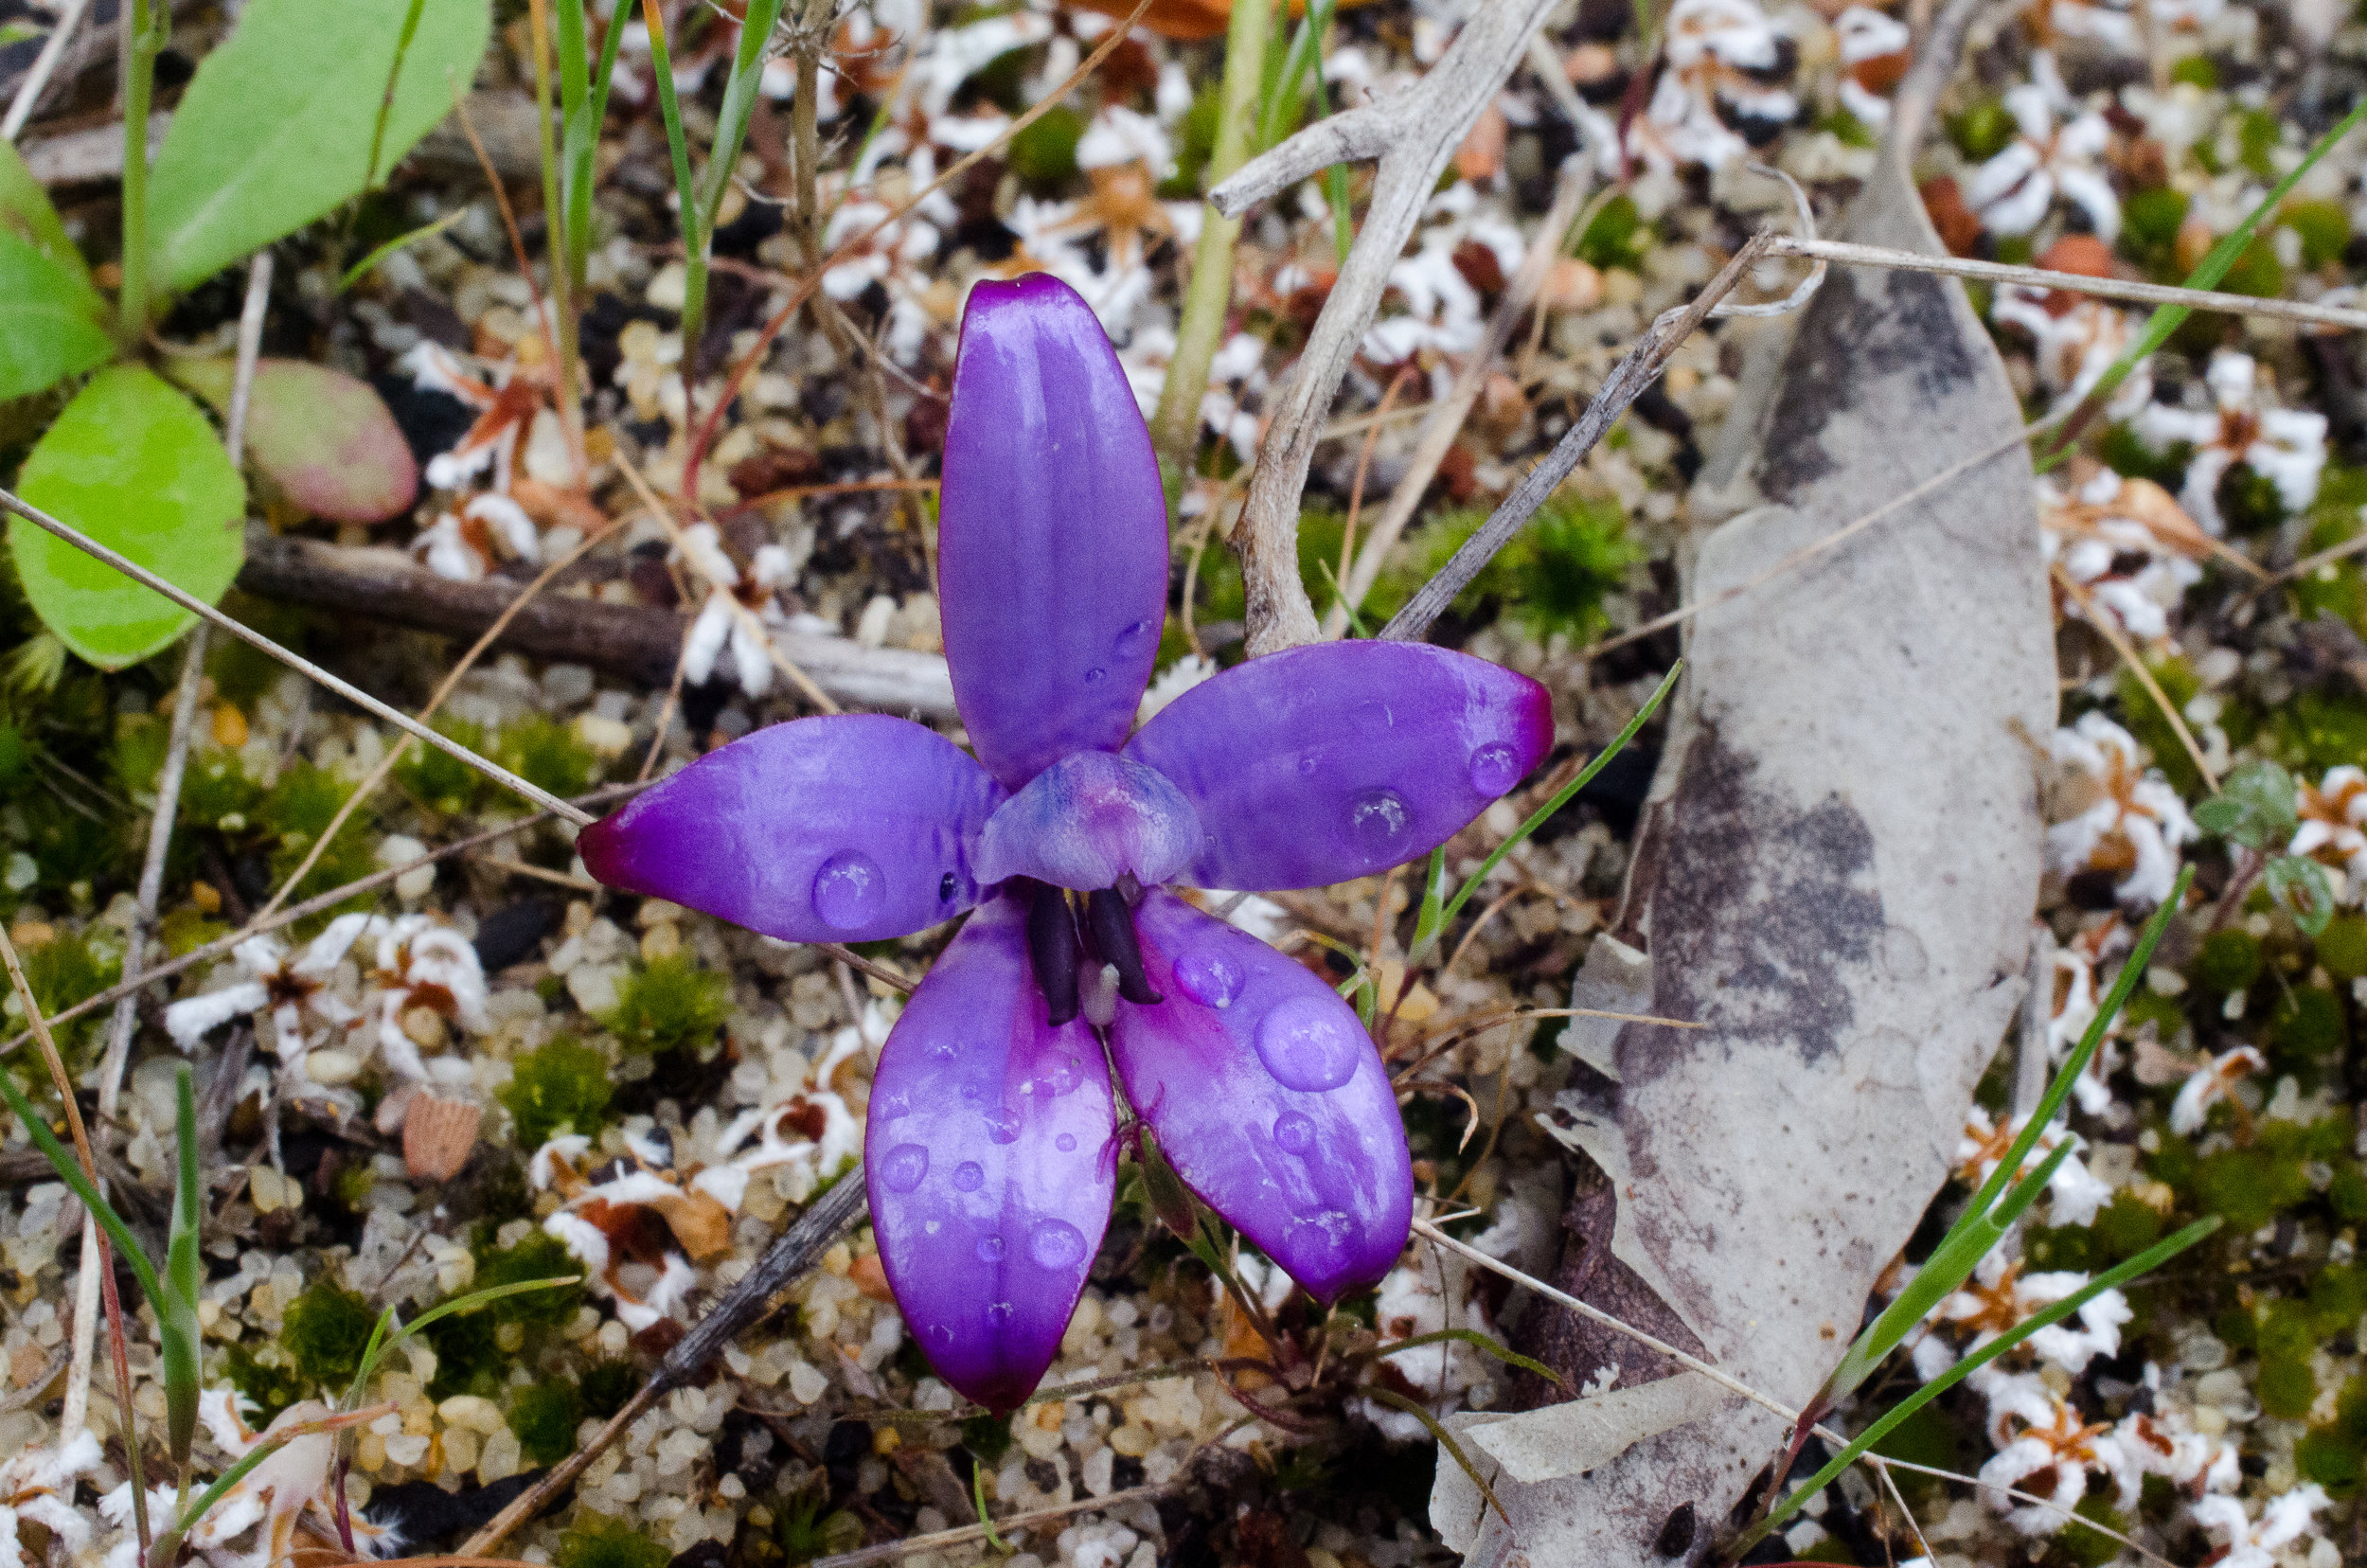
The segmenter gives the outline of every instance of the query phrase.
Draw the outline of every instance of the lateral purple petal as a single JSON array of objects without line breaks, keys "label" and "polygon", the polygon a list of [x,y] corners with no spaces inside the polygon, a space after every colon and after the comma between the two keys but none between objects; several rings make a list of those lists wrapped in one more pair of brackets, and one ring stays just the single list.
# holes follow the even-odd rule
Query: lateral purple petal
[{"label": "lateral purple petal", "polygon": [[969,864],[976,837],[1003,797],[1002,789],[958,747],[920,724],[886,716],[850,715],[809,718],[762,729],[707,755],[582,832],[577,846],[591,874],[609,886],[663,898],[788,941],[863,941],[905,935],[960,914],[977,903],[981,887]]},{"label": "lateral purple petal", "polygon": [[1130,874],[1145,886],[1166,882],[1201,849],[1202,832],[1197,814],[1174,785],[1154,770],[1106,751],[1075,752],[1050,766],[999,808],[986,825],[974,860],[981,882],[990,883],[1022,874],[1058,886],[1087,891],[1114,886],[1121,874]]},{"label": "lateral purple petal", "polygon": [[1462,829],[1537,765],[1553,740],[1550,699],[1537,682],[1484,660],[1421,644],[1357,641],[1307,646],[1255,660],[1196,686],[1158,713],[1126,746],[1122,755],[1156,769],[1183,792],[1209,831],[1203,847],[1179,879],[1197,886],[1261,891],[1326,885],[1376,873],[1420,856]]},{"label": "lateral purple petal", "polygon": [[1114,747],[1125,738],[1148,678],[1164,624],[1168,552],[1164,491],[1148,433],[1114,351],[1089,306],[1069,286],[1035,273],[1011,282],[980,282],[970,296],[954,376],[940,502],[939,567],[943,637],[957,705],[981,761],[1014,791],[1059,757],[1079,750]]},{"label": "lateral purple petal", "polygon": [[1402,1120],[1379,1053],[1352,1009],[1320,978],[1256,939],[1161,891],[1146,898],[1136,909],[1136,926],[1149,981],[1166,998],[1155,1006],[1118,1002],[1109,1040],[1125,1092],[1184,1182],[1322,1302],[1380,1280],[1402,1251],[1409,1234],[1413,1186]]},{"label": "lateral purple petal", "polygon": [[882,1049],[868,1107],[865,1166],[872,1218],[883,1267],[916,1339],[937,1372],[963,1395],[999,1412],[1016,1408],[1033,1391],[1057,1350],[1108,1223],[1114,1190],[1114,1118],[1109,1077],[1090,1025],[1081,1021],[1052,1027],[1028,966],[1024,910],[1015,898],[999,896],[970,919],[917,988]]}]

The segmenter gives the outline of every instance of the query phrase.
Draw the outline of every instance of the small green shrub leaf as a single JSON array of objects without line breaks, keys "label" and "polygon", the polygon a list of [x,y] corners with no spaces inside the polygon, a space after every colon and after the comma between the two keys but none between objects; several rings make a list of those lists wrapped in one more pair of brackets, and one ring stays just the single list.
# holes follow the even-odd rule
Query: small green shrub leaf
[{"label": "small green shrub leaf", "polygon": [[[200,410],[185,396],[143,367],[121,365],[103,370],[80,390],[42,437],[22,469],[18,489],[23,498],[208,602],[219,601],[242,563],[244,487],[219,438]],[[9,540],[27,598],[46,625],[80,658],[104,669],[121,668],[167,647],[187,628],[194,615],[19,517],[10,522]]]},{"label": "small green shrub leaf", "polygon": [[[406,16],[400,5],[321,5],[315,0],[250,0],[228,40],[205,57],[187,89],[151,172],[151,222],[159,278],[169,289],[185,290],[250,253],[323,216],[364,189],[381,104]],[[379,156],[380,175],[451,111],[456,94],[468,88],[490,34],[489,0],[428,0],[402,62]]]},{"label": "small green shrub leaf", "polygon": [[0,227],[0,401],[27,396],[106,362],[112,351],[103,301],[83,276],[60,264],[29,240]]}]

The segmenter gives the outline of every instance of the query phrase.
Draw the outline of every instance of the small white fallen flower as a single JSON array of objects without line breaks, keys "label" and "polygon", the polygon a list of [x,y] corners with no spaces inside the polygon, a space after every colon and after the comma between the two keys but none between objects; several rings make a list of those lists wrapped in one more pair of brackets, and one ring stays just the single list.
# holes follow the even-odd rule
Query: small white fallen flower
[{"label": "small white fallen flower", "polygon": [[2367,771],[2346,764],[2330,769],[2315,789],[2304,783],[2299,792],[2300,826],[2287,846],[2287,854],[2311,857],[2343,874],[2346,897],[2355,898],[2367,883]]},{"label": "small white fallen flower", "polygon": [[2020,132],[2015,141],[1970,172],[1964,186],[1965,200],[1992,233],[2010,236],[2030,235],[2046,219],[2058,196],[2083,212],[2095,235],[2109,245],[2117,240],[2122,219],[2119,202],[2100,160],[2111,139],[2110,127],[2100,113],[2071,113],[2067,123],[2058,124],[2058,107],[2072,103],[2053,71],[2051,59],[2033,62],[2040,80],[2010,88],[2003,100]]},{"label": "small white fallen flower", "polygon": [[2211,1106],[2231,1095],[2236,1083],[2251,1074],[2265,1070],[2267,1063],[2262,1052],[2250,1045],[2239,1045],[2221,1054],[2190,1075],[2179,1092],[2169,1116],[2171,1131],[2181,1135],[2189,1135],[2202,1128]]},{"label": "small white fallen flower", "polygon": [[2141,770],[2142,752],[2132,736],[2100,713],[2091,711],[2072,728],[2056,730],[2049,748],[2057,764],[2087,776],[2094,799],[2074,816],[2047,829],[2047,847],[2054,868],[2064,876],[2092,870],[2117,875],[2116,897],[2127,906],[2150,907],[2168,896],[2178,871],[2178,848],[2199,835],[2180,797],[2159,770]]},{"label": "small white fallen flower", "polygon": [[2267,1500],[2256,1520],[2249,1516],[2241,1499],[2224,1494],[2211,1494],[2198,1500],[2191,1507],[2197,1523],[2221,1540],[2221,1552],[2213,1560],[2214,1568],[2274,1568],[2280,1554],[2305,1536],[2320,1534],[2315,1515],[2329,1504],[2322,1486],[2310,1482]]},{"label": "small white fallen flower", "polygon": [[[770,688],[774,670],[770,645],[759,626],[781,619],[777,590],[795,577],[795,562],[790,551],[775,543],[759,546],[746,574],[722,549],[715,525],[701,523],[683,530],[678,555],[708,584],[708,594],[685,641],[683,656],[684,680],[693,686],[705,684],[712,676],[721,657],[728,650],[739,684],[750,697],[760,697]],[[753,613],[759,625],[752,625],[741,608]]]},{"label": "small white fallen flower", "polygon": [[320,935],[294,955],[269,935],[258,935],[239,944],[232,952],[244,977],[226,986],[169,1004],[164,1012],[168,1035],[183,1052],[193,1051],[205,1034],[239,1016],[269,1016],[276,1034],[270,1047],[291,1057],[305,1047],[305,1015],[336,1028],[353,1022],[357,1012],[329,989],[339,964],[374,919],[365,913],[337,916]]},{"label": "small white fallen flower", "polygon": [[2256,362],[2249,355],[2223,349],[2214,354],[2204,377],[2213,406],[2208,409],[2177,408],[2151,401],[2137,413],[2132,427],[2146,444],[2158,451],[2184,441],[2195,448],[2180,497],[2186,509],[2215,536],[2226,531],[2217,502],[2218,485],[2229,470],[2240,464],[2270,481],[2287,511],[2300,512],[2315,500],[2327,456],[2327,419],[2322,413],[2282,407],[2261,382]]},{"label": "small white fallen flower", "polygon": [[102,1457],[97,1437],[86,1430],[60,1447],[29,1448],[0,1464],[0,1568],[34,1568],[19,1539],[19,1523],[42,1524],[69,1556],[90,1544],[90,1523],[74,1507],[75,1480],[98,1468]]},{"label": "small white fallen flower", "polygon": [[[2018,1532],[2029,1536],[2048,1535],[2066,1524],[2088,1490],[2091,1472],[2109,1477],[2117,1488],[2116,1506],[2125,1510],[2135,1504],[2142,1481],[2142,1469],[2117,1439],[2111,1423],[2091,1423],[2035,1377],[2001,1380],[1991,1392],[1990,1432],[2001,1450],[1978,1471],[1984,1500]],[[2034,1504],[2005,1495],[2007,1487],[2048,1501]]]},{"label": "small white fallen flower", "polygon": [[418,1044],[404,1028],[407,1017],[420,1007],[473,1033],[489,1027],[484,972],[472,944],[455,930],[422,913],[377,923],[376,969],[369,980],[377,989],[377,1042],[381,1058],[390,1067],[415,1081],[427,1081],[434,1077],[420,1056]]}]

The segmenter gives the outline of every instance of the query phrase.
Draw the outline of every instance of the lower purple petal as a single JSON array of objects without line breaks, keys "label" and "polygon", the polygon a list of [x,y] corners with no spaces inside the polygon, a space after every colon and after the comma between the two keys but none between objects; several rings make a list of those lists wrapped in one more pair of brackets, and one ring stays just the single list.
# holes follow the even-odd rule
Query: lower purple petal
[{"label": "lower purple petal", "polygon": [[883,1267],[916,1339],[938,1374],[963,1395],[998,1412],[1016,1408],[1032,1393],[1058,1348],[1108,1223],[1114,1190],[1113,1099],[1099,1047],[1086,1023],[1051,1026],[1028,964],[1023,906],[1008,896],[993,899],[969,921],[916,990],[881,1051],[867,1112],[865,1166],[872,1218]]},{"label": "lower purple petal", "polygon": [[1202,887],[1268,890],[1326,885],[1379,872],[1421,856],[1463,828],[1536,767],[1553,741],[1552,707],[1545,689],[1526,677],[1468,655],[1418,644],[1358,641],[1307,646],[1252,661],[1194,687],[1158,713],[1124,748],[1123,756],[1149,765],[1177,786],[1209,830],[1204,846],[1179,880]]},{"label": "lower purple petal", "polygon": [[1084,892],[1114,886],[1121,875],[1130,874],[1144,886],[1166,883],[1202,848],[1202,829],[1197,814],[1176,787],[1153,769],[1104,751],[1074,752],[1043,771],[995,811],[985,827],[976,854],[977,875],[985,884],[1020,875]]},{"label": "lower purple petal", "polygon": [[1003,796],[1001,788],[962,750],[920,724],[881,715],[813,717],[762,729],[705,756],[581,833],[577,844],[588,871],[607,885],[665,899],[788,941],[864,941],[905,935],[962,914],[978,900],[980,886],[969,864],[971,844]]},{"label": "lower purple petal", "polygon": [[1409,1233],[1413,1186],[1402,1119],[1379,1053],[1352,1009],[1321,979],[1264,943],[1165,893],[1152,893],[1136,908],[1136,924],[1149,981],[1166,998],[1155,1006],[1118,1002],[1109,1040],[1127,1096],[1184,1183],[1322,1302],[1379,1281],[1402,1252]]}]

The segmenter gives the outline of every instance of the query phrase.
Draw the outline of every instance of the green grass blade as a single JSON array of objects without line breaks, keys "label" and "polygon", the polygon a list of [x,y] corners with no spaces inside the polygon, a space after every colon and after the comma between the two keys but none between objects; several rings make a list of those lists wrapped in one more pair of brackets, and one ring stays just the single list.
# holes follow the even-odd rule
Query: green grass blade
[{"label": "green grass blade", "polygon": [[[1673,690],[1685,665],[1682,658],[1669,671],[1641,709],[1601,753],[1492,851],[1445,905],[1437,924],[1442,932],[1507,854],[1551,818],[1628,744]],[[1419,943],[1408,958],[1409,971],[1427,952]]]},{"label": "green grass blade", "polygon": [[2182,867],[2170,894],[2143,929],[2133,950],[2076,1048],[2056,1075],[2040,1103],[2006,1153],[1904,1292],[1860,1335],[1825,1384],[1820,1398],[1829,1403],[1852,1391],[1947,1295],[1952,1293],[2035,1200],[2071,1150],[2068,1137],[2027,1177],[2019,1174],[2148,967],[2150,958],[2192,882],[2193,867]]},{"label": "green grass blade", "polygon": [[1569,1386],[1568,1380],[1542,1363],[1514,1351],[1490,1337],[1468,1328],[1448,1328],[1419,1335],[1391,1344],[1379,1350],[1379,1355],[1384,1358],[1422,1346],[1448,1342],[1466,1343],[1501,1363],[1531,1373],[1567,1390]]},{"label": "green grass blade", "polygon": [[680,231],[690,265],[703,258],[704,249],[696,183],[693,177],[688,144],[681,114],[671,67],[670,49],[662,6],[645,6],[654,79],[676,182]]},{"label": "green grass blade", "polygon": [[429,223],[383,242],[347,271],[340,279],[336,292],[342,294],[396,253],[445,230],[467,215],[468,207],[458,207]]},{"label": "green grass blade", "polygon": [[177,1174],[168,1247],[165,1309],[159,1315],[163,1380],[167,1398],[169,1450],[177,1467],[186,1467],[196,1426],[201,1387],[201,1334],[196,1302],[202,1278],[200,1249],[204,1209],[192,1070],[184,1063],[176,1078],[176,1127]]},{"label": "green grass blade", "polygon": [[593,130],[594,144],[596,149],[598,128],[604,123],[606,108],[624,28],[632,8],[632,0],[620,0],[609,25],[598,60],[589,82],[590,103],[588,107],[588,120]]},{"label": "green grass blade", "polygon": [[35,1107],[27,1099],[5,1066],[0,1066],[0,1096],[26,1128],[28,1136],[60,1178],[93,1215],[130,1267],[161,1324],[167,1316],[166,1294],[153,1268],[126,1223],[82,1171],[78,1159],[60,1143]]},{"label": "green grass blade", "polygon": [[561,183],[564,227],[564,257],[572,283],[580,288],[589,242],[597,125],[591,117],[592,98],[585,0],[553,0],[554,45],[561,116]]},{"label": "green grass blade", "polygon": [[1509,1516],[1488,1484],[1454,1435],[1446,1430],[1425,1406],[1392,1390],[1369,1384],[1361,1391],[1368,1397],[1412,1416],[1421,1424],[1472,1482],[1500,1518],[1509,1524]]},{"label": "green grass blade", "polygon": [[1445,847],[1443,844],[1433,849],[1426,864],[1422,892],[1412,950],[1417,953],[1427,951],[1443,923],[1443,900],[1446,875]]},{"label": "green grass blade", "polygon": [[1944,1373],[1907,1397],[1864,1430],[1819,1471],[1772,1508],[1733,1549],[1738,1555],[1783,1523],[1884,1436],[1931,1401],[1973,1372],[2074,1312],[2097,1295],[2151,1271],[2220,1227],[2221,1218],[2214,1216],[2201,1220],[2091,1280],[2080,1290],[2044,1309],[1992,1342],[1967,1354]]},{"label": "green grass blade", "polygon": [[[525,1281],[473,1291],[440,1303],[423,1311],[408,1324],[396,1324],[393,1332],[382,1340],[376,1328],[353,1382],[349,1387],[348,1403],[355,1403],[383,1359],[414,1335],[445,1317],[470,1310],[507,1297],[528,1292],[580,1283],[581,1274]],[[381,1320],[382,1327],[394,1313],[390,1307]]]},{"label": "green grass blade", "polygon": [[783,9],[783,0],[749,0],[718,119],[717,139],[706,167],[700,219],[703,233],[711,232],[741,151],[756,104],[770,39]]},{"label": "green grass blade", "polygon": [[[2264,221],[2297,185],[2344,136],[2367,118],[2367,99],[2363,99],[2318,140],[2294,169],[2278,182],[2235,229],[2220,240],[2184,280],[2183,287],[2197,290],[2215,290],[2249,246]],[[2156,307],[2138,339],[2113,364],[2082,401],[2079,409],[2056,437],[2056,443],[2039,466],[2040,472],[2061,460],[2082,429],[2109,400],[2137,365],[2156,351],[2193,312],[2191,305],[2166,304]]]}]

